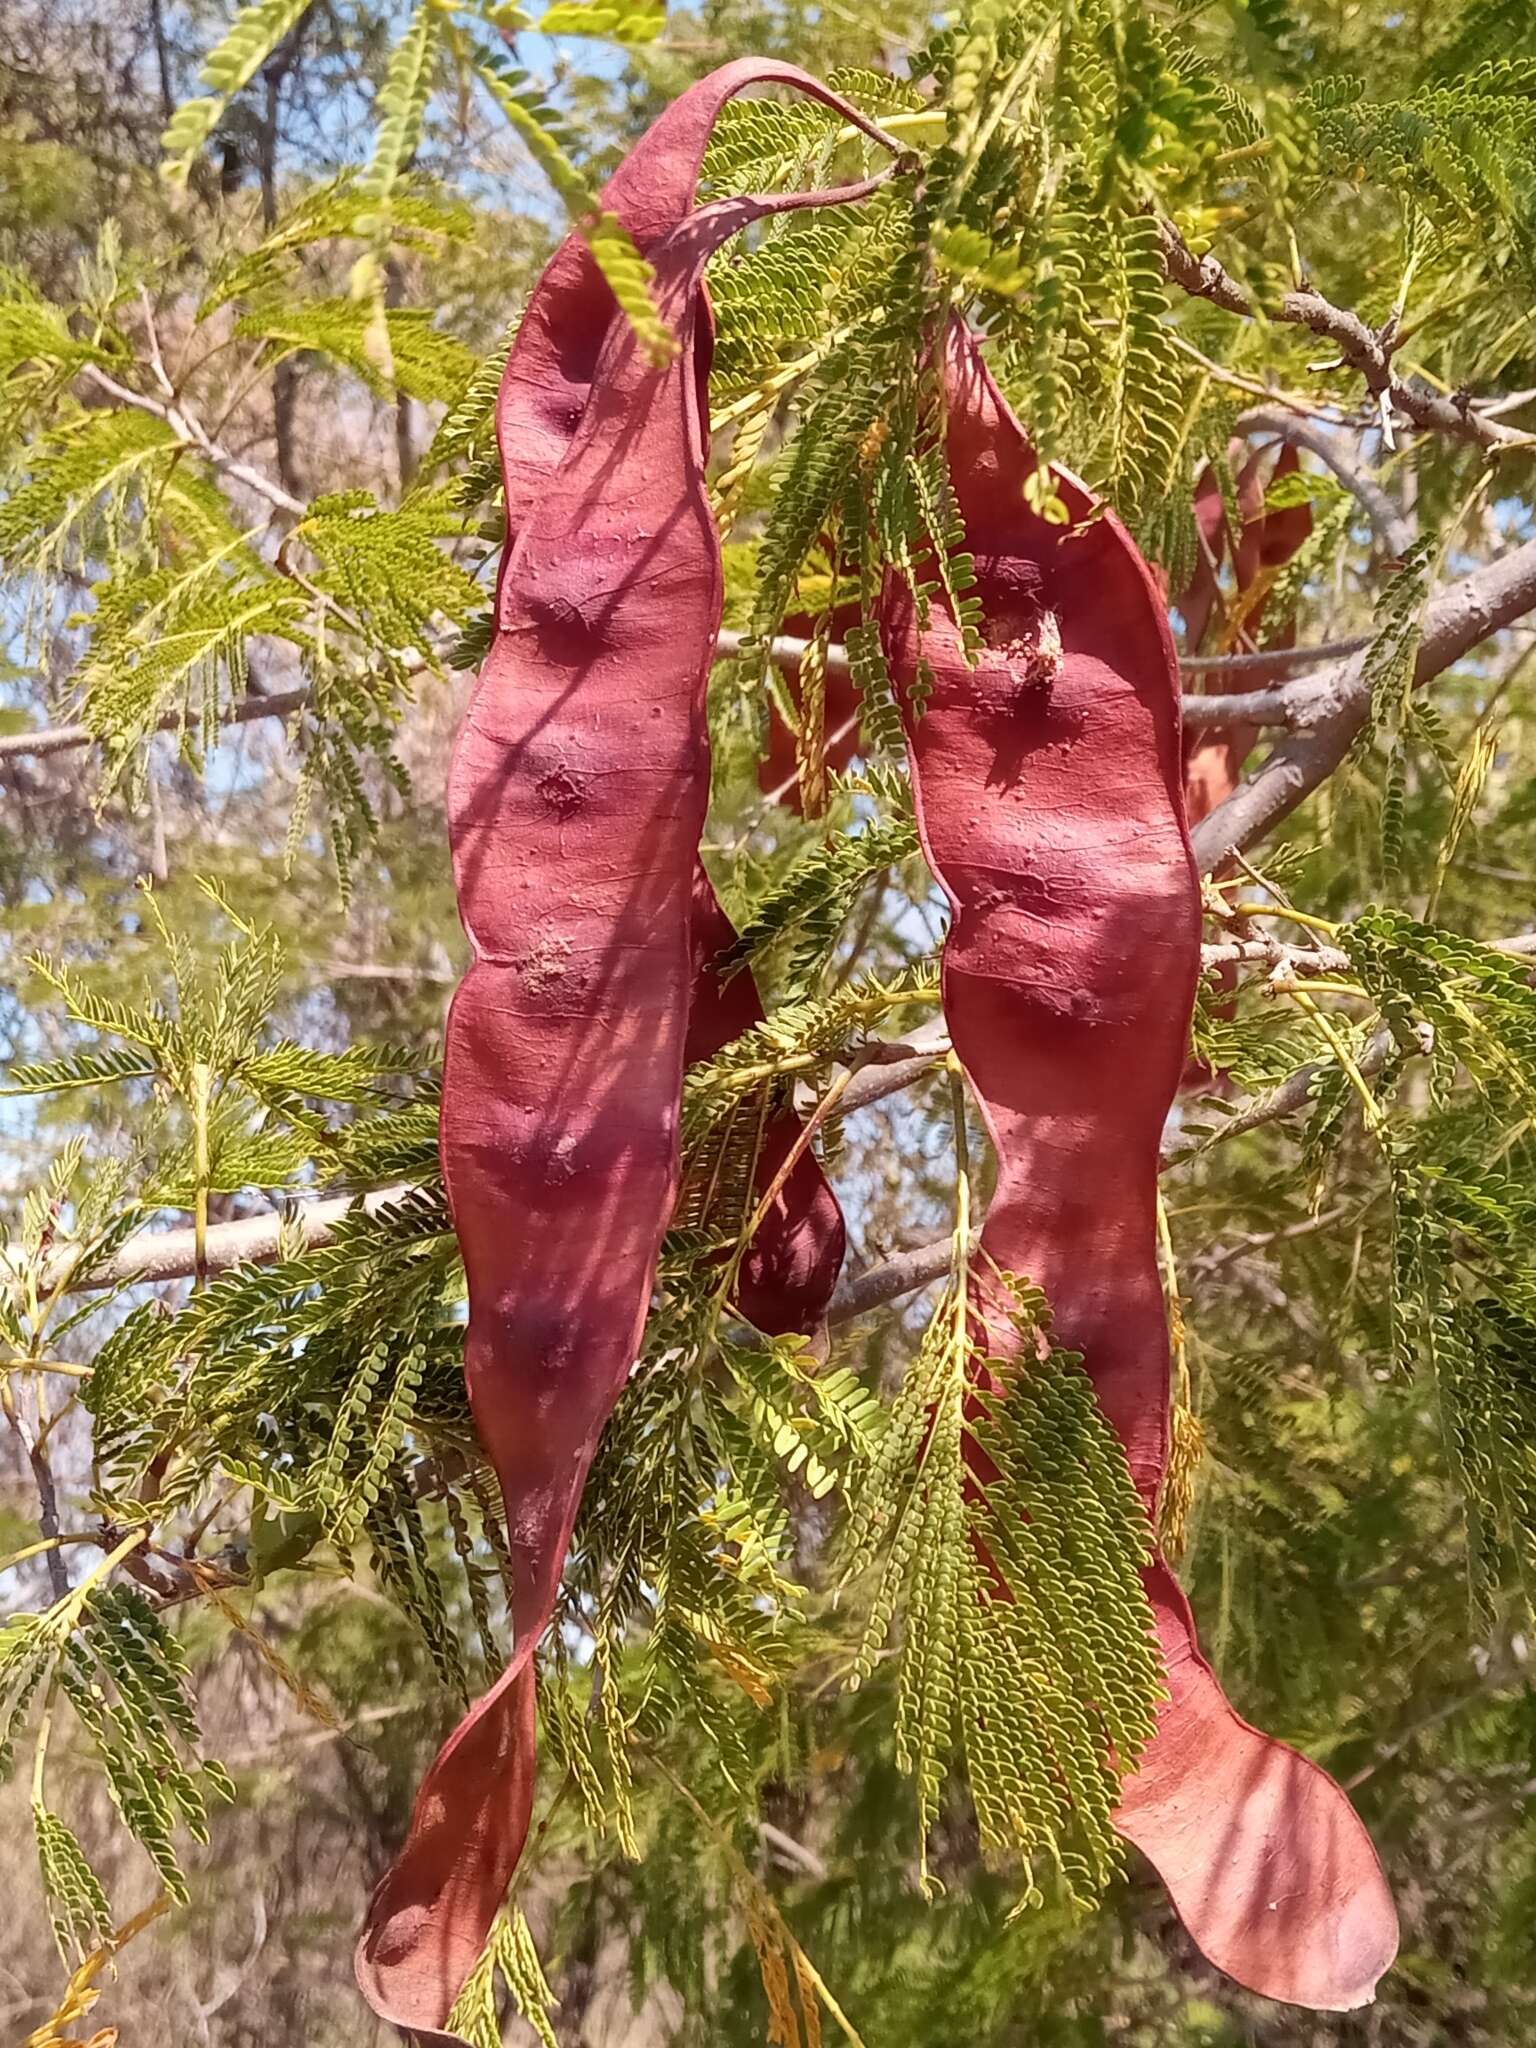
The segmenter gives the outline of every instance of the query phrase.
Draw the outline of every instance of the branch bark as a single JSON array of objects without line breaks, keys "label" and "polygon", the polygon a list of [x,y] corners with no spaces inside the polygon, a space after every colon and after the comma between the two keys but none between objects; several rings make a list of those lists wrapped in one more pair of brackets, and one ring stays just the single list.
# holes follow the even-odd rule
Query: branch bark
[{"label": "branch bark", "polygon": [[203,426],[173,398],[158,399],[120,383],[92,363],[80,373],[117,404],[147,413],[165,422],[182,444],[197,449],[220,474],[247,487],[276,509],[300,518],[308,509],[304,501],[283,487],[281,483],[237,456],[209,435]]},{"label": "branch bark", "polygon": [[[277,1259],[285,1225],[308,1250],[333,1242],[337,1226],[352,1213],[374,1214],[408,1197],[414,1184],[400,1181],[361,1195],[347,1194],[305,1203],[285,1217],[279,1211],[213,1226],[206,1231],[205,1270],[215,1274],[243,1264],[269,1264]],[[46,1267],[40,1285],[45,1294],[62,1285],[68,1291],[86,1291],[130,1284],[160,1284],[190,1277],[196,1268],[196,1232],[190,1228],[142,1231],[132,1236],[105,1265],[73,1277],[80,1256],[78,1247],[62,1246]],[[844,1088],[838,1107],[845,1114],[896,1094],[929,1072],[949,1043],[943,1022],[937,1018],[902,1040],[887,1044],[884,1057],[861,1066]]]},{"label": "branch bark", "polygon": [[[1365,634],[1308,646],[1273,649],[1248,653],[1213,655],[1192,654],[1180,657],[1181,674],[1224,674],[1260,678],[1282,675],[1327,664],[1370,645],[1372,636]],[[1186,702],[1185,715],[1188,720],[1190,706]]]},{"label": "branch bark", "polygon": [[1276,305],[1259,308],[1214,256],[1196,257],[1169,220],[1158,220],[1164,265],[1169,277],[1192,296],[1203,298],[1242,318],[1265,317],[1304,327],[1335,344],[1344,361],[1361,374],[1370,393],[1425,431],[1436,432],[1492,450],[1536,445],[1536,437],[1504,426],[1497,418],[1477,411],[1468,397],[1446,397],[1399,378],[1391,366],[1393,338],[1389,328],[1374,332],[1355,313],[1335,306],[1310,286],[1285,293]]},{"label": "branch bark", "polygon": [[[57,727],[0,736],[0,764],[10,760],[43,758],[88,747],[97,742],[97,735],[84,723],[77,722]],[[224,715],[228,723],[244,723],[271,717],[283,717],[303,707],[310,698],[309,688],[298,688],[287,691],[248,696]],[[179,711],[167,714],[157,723],[160,731],[178,730],[184,722]]]},{"label": "branch bark", "polygon": [[860,1315],[934,1282],[948,1270],[952,1256],[952,1237],[947,1233],[939,1239],[903,1251],[842,1282],[833,1297],[826,1320],[833,1326],[857,1319]]},{"label": "branch bark", "polygon": [[[1288,815],[1339,767],[1366,718],[1370,703],[1361,657],[1356,655],[1293,687],[1287,694],[1296,701],[1298,730],[1279,744],[1229,798],[1197,825],[1191,837],[1202,872],[1211,873],[1235,853],[1247,849]],[[1446,590],[1427,605],[1415,669],[1415,683],[1422,685],[1445,671],[1480,642],[1536,608],[1536,540],[1530,540]]]},{"label": "branch bark", "polygon": [[[285,1217],[279,1211],[210,1227],[205,1236],[205,1268],[212,1274],[243,1264],[275,1262],[286,1223],[307,1250],[330,1244],[341,1221],[358,1210],[370,1215],[403,1200],[416,1184],[401,1181],[361,1195],[349,1194],[309,1202]],[[41,1290],[87,1291],[128,1284],[160,1284],[190,1277],[196,1268],[195,1231],[190,1228],[138,1232],[103,1266],[75,1277],[79,1248],[62,1245],[44,1270]],[[903,1091],[930,1073],[950,1043],[943,1018],[934,1018],[901,1040],[886,1043],[880,1058],[865,1060],[844,1087],[837,1107],[846,1115]],[[833,1320],[848,1318],[937,1277],[943,1263],[930,1267],[936,1248],[923,1245],[841,1285]],[[1201,948],[1203,965],[1241,964],[1270,967],[1285,973],[1333,973],[1348,965],[1348,956],[1337,948],[1299,948],[1278,940],[1256,938],[1218,942]],[[1317,1067],[1308,1067],[1293,1075],[1252,1111],[1243,1112],[1222,1128],[1222,1138],[1292,1112],[1306,1103]],[[1496,942],[1495,950],[1522,956],[1536,955],[1536,933]],[[1384,1034],[1378,1051],[1366,1050],[1361,1071],[1376,1071],[1390,1048]],[[1170,1160],[1195,1149],[1196,1141],[1174,1139],[1166,1156]]]},{"label": "branch bark", "polygon": [[[1236,1113],[1207,1139],[1176,1130],[1165,1139],[1161,1163],[1165,1169],[1209,1147],[1300,1111],[1309,1103],[1314,1083],[1328,1063],[1316,1062],[1296,1070],[1270,1092]],[[1391,1033],[1383,1028],[1372,1035],[1356,1059],[1357,1071],[1367,1080],[1384,1066],[1396,1043]],[[1536,934],[1524,934],[1492,943],[1492,950],[1521,957],[1536,956]]]},{"label": "branch bark", "polygon": [[[1236,696],[1190,695],[1184,698],[1184,719],[1191,726],[1241,722],[1290,729],[1304,718],[1305,700],[1278,689]],[[1180,665],[1184,673],[1282,676],[1332,661],[1370,645],[1369,635],[1315,646],[1240,655],[1193,657]],[[77,722],[0,735],[0,765],[12,760],[39,759],[90,747],[98,738],[86,723]],[[227,723],[238,724],[273,717],[285,717],[309,703],[310,690],[300,688],[248,696],[224,714]],[[805,656],[806,641],[786,635],[769,643],[769,656],[776,666],[793,667]],[[740,653],[742,636],[726,631],[717,636],[716,657],[733,658]],[[827,650],[829,673],[846,674],[847,650],[834,645]],[[171,711],[158,720],[158,731],[177,731],[185,722],[180,711]]]}]

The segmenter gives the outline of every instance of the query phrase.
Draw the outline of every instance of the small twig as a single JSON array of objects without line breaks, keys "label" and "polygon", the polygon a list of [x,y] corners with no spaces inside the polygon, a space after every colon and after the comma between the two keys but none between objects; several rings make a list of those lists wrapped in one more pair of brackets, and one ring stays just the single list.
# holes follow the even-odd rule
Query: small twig
[{"label": "small twig", "polygon": [[1202,965],[1204,969],[1229,965],[1264,965],[1276,970],[1280,976],[1299,975],[1346,974],[1353,966],[1349,956],[1340,949],[1327,947],[1302,947],[1279,940],[1261,937],[1217,942],[1202,947]]},{"label": "small twig", "polygon": [[[1329,401],[1320,401],[1284,391],[1238,372],[1206,355],[1175,329],[1168,329],[1168,338],[1177,352],[1194,362],[1214,381],[1224,386],[1293,410],[1297,417],[1337,423],[1338,409]],[[1107,320],[1096,324],[1108,327],[1115,323]]]},{"label": "small twig", "polygon": [[751,1891],[763,1913],[777,1926],[782,1940],[792,1948],[793,1954],[832,2018],[852,2048],[865,2048],[861,2037],[785,1920],[775,1900],[743,1860],[725,1829],[710,1815],[692,1791],[653,1747],[642,1743],[643,1750],[680,1795],[724,1855],[740,1882]]},{"label": "small twig", "polygon": [[175,389],[167,373],[163,359],[154,309],[147,288],[141,284],[139,293],[152,369],[158,386],[166,399],[174,403],[176,398]]},{"label": "small twig", "polygon": [[0,1369],[0,1406],[27,1460],[39,1502],[38,1526],[46,1543],[45,1554],[51,1592],[56,1602],[68,1598],[72,1588],[61,1552],[63,1540],[58,1511],[57,1490],[42,1435],[30,1435],[19,1415],[8,1377]]},{"label": "small twig", "polygon": [[81,372],[97,388],[123,406],[146,413],[165,422],[179,441],[201,453],[218,472],[244,485],[277,509],[302,518],[309,508],[279,483],[213,439],[191,413],[175,398],[158,399],[118,382],[95,364],[87,364]]},{"label": "small twig", "polygon": [[758,1823],[758,1832],[764,1843],[778,1850],[787,1861],[818,1882],[825,1881],[829,1874],[826,1864],[818,1854],[770,1822],[761,1819]]},{"label": "small twig", "polygon": [[947,1230],[941,1238],[905,1250],[840,1283],[827,1312],[827,1322],[832,1325],[843,1324],[944,1277],[951,1269],[954,1242],[953,1233]]},{"label": "small twig", "polygon": [[326,963],[325,974],[330,980],[352,980],[408,984],[455,985],[460,977],[451,969],[382,962],[356,962],[343,960]]},{"label": "small twig", "polygon": [[1197,1253],[1189,1263],[1191,1272],[1205,1278],[1234,1260],[1281,1243],[1292,1242],[1330,1228],[1350,1213],[1348,1205],[1339,1204],[1317,1214],[1266,1232],[1244,1234],[1225,1245]]},{"label": "small twig", "polygon": [[[0,1559],[0,1572],[9,1571],[30,1560],[65,1546],[83,1543],[97,1544],[100,1540],[91,1532],[67,1532],[40,1539]],[[69,1591],[67,1578],[61,1589],[56,1583],[52,1584],[55,1598],[61,1597]]]},{"label": "small twig", "polygon": [[1392,1740],[1375,1748],[1373,1761],[1342,1781],[1342,1790],[1350,1793],[1370,1779],[1380,1768],[1400,1755],[1417,1736],[1453,1717],[1489,1694],[1515,1685],[1523,1677],[1519,1666],[1492,1665],[1476,1687],[1415,1718]]}]

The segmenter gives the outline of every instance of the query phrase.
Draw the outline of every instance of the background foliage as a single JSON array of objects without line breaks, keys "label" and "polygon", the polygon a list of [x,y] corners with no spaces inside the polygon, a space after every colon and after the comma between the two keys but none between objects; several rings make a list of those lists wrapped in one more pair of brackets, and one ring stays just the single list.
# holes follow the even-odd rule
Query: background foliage
[{"label": "background foliage", "polygon": [[[689,1078],[689,1183],[645,1357],[601,1451],[542,1674],[546,1818],[463,2014],[481,2041],[743,2043],[1504,2044],[1536,2018],[1536,1700],[1528,1680],[1536,1421],[1535,993],[1521,955],[1536,877],[1530,611],[1413,689],[1425,599],[1530,541],[1536,372],[1536,20],[1528,0],[1431,7],[984,0],[942,22],[899,6],[512,4],[11,4],[0,49],[0,1039],[4,1048],[0,1715],[13,1763],[0,1814],[17,1894],[0,1935],[0,2008],[19,2039],[369,2040],[346,1960],[363,1897],[400,1839],[421,1764],[503,1651],[500,1527],[461,1398],[459,1273],[435,1177],[435,1059],[444,998],[462,962],[441,818],[447,746],[480,647],[499,540],[491,409],[508,327],[542,257],[576,220],[641,330],[652,317],[631,250],[590,201],[616,154],[690,77],[751,49],[829,74],[910,148],[918,167],[857,216],[792,216],[717,263],[716,486],[740,659],[715,669],[712,864],[772,1005],[769,1026]],[[828,778],[811,659],[794,702],[753,651],[789,617],[821,640],[855,581],[819,547],[837,529],[868,580],[951,536],[916,340],[942,303],[964,305],[1041,445],[1107,492],[1179,594],[1195,567],[1194,477],[1292,422],[1313,534],[1265,591],[1270,638],[1364,643],[1365,728],[1311,800],[1229,866],[1210,934],[1246,947],[1235,1010],[1211,990],[1196,1036],[1229,1083],[1183,1104],[1164,1187],[1182,1450],[1175,1518],[1208,1649],[1241,1710],[1323,1760],[1359,1801],[1400,1899],[1405,1953],[1372,2012],[1334,2020],[1264,2006],[1213,1977],[1141,1868],[1111,1869],[1098,1732],[1077,1730],[1072,1798],[1042,1759],[1008,1675],[1037,1667],[1059,1688],[1052,1726],[1106,1690],[1073,1620],[1099,1611],[1125,1670],[1122,1742],[1147,1702],[1126,1563],[1141,1538],[1069,1364],[993,1425],[995,1454],[1064,1595],[1043,1639],[975,1640],[958,1470],[938,1435],[914,1517],[899,1453],[965,1364],[952,1282],[839,1326],[829,1362],[721,1323],[715,1253],[741,1232],[744,1144],[770,1088],[824,1089],[861,1044],[931,1018],[941,911],[916,852],[876,648],[852,630],[866,752]],[[860,1269],[955,1229],[986,1199],[986,1152],[934,1058],[923,1080],[827,1125]],[[824,179],[851,147],[821,110],[766,100],[731,108],[708,164],[717,191]],[[803,818],[758,786],[770,696],[795,722]],[[148,1223],[192,1230],[198,1248],[173,1282],[119,1262]],[[221,1229],[280,1210],[271,1261],[221,1271]],[[1263,644],[1230,582],[1197,657]],[[317,1243],[296,1219],[311,1196],[387,1191]],[[1070,1539],[1090,1507],[1112,1533],[1087,1564]],[[1226,285],[1186,289],[1209,252]]]}]

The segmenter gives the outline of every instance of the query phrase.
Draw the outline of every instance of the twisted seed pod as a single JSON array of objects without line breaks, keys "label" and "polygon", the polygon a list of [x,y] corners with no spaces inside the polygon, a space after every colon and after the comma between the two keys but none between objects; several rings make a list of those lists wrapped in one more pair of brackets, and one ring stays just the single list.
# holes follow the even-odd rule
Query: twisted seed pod
[{"label": "twisted seed pod", "polygon": [[[1270,581],[1310,538],[1313,522],[1310,504],[1266,510],[1262,451],[1250,457],[1238,474],[1239,533],[1233,544],[1222,494],[1213,471],[1207,464],[1197,483],[1194,509],[1201,545],[1195,570],[1179,602],[1190,650],[1201,650],[1219,594],[1217,569],[1228,552],[1232,557],[1237,600],[1226,638],[1255,635],[1268,606]],[[1191,827],[1206,817],[1237,788],[1244,762],[1260,736],[1258,727],[1233,725],[1184,734],[1184,790],[1187,819]],[[1191,1089],[1224,1088],[1227,1080],[1193,1058],[1185,1069],[1184,1086]],[[1235,1009],[1236,967],[1226,962],[1215,970],[1216,985],[1224,992],[1217,1014],[1230,1017]],[[1273,471],[1276,480],[1295,473],[1300,466],[1296,448],[1284,445]],[[1278,648],[1294,643],[1294,625],[1288,620],[1274,639]],[[1259,677],[1247,682],[1235,681],[1235,694],[1260,686]],[[1232,460],[1241,443],[1232,443]]]},{"label": "twisted seed pod", "polygon": [[[539,280],[518,328],[498,393],[496,414],[507,530],[497,594],[498,616],[516,542],[569,449],[586,410],[614,306],[611,292],[581,235],[564,240]],[[601,209],[615,216],[645,257],[686,218],[694,202],[703,155],[722,106],[746,87],[779,84],[829,97],[797,67],[748,58],[720,67],[672,104],[631,150],[600,195]],[[737,1303],[751,1322],[771,1334],[813,1330],[821,1321],[841,1267],[846,1240],[840,1211],[813,1152],[805,1151],[757,1232],[738,1275]],[[686,1064],[706,1060],[764,1018],[752,973],[740,967],[725,981],[718,967],[736,939],[701,863],[696,862],[693,887],[693,983],[688,1015]],[[794,1144],[800,1125],[791,1112],[780,1112],[764,1124],[755,1175],[758,1190],[765,1191]],[[709,357],[714,334],[706,295],[701,297],[693,356],[702,434],[707,445]],[[862,127],[861,118],[834,102]]]},{"label": "twisted seed pod", "polygon": [[[1210,467],[1203,470],[1196,489],[1195,516],[1202,544],[1194,573],[1179,602],[1190,650],[1201,650],[1219,592],[1215,570],[1229,550],[1232,557],[1237,600],[1235,623],[1246,636],[1255,635],[1267,607],[1270,581],[1310,538],[1313,522],[1310,504],[1266,509],[1262,451],[1250,457],[1238,474],[1239,532],[1233,543],[1220,490]],[[1195,825],[1236,789],[1244,760],[1258,739],[1257,727],[1208,728],[1185,737],[1185,794],[1189,822]],[[1286,444],[1275,463],[1272,482],[1299,471],[1296,447]],[[1294,643],[1294,627],[1287,621],[1273,643],[1279,649]],[[1262,686],[1262,677],[1233,682],[1234,694]]]},{"label": "twisted seed pod", "polygon": [[[909,752],[924,849],[954,911],[943,967],[945,1017],[996,1147],[999,1177],[982,1238],[983,1254],[1044,1288],[1058,1341],[1080,1353],[1148,1511],[1154,1515],[1169,1453],[1169,1343],[1157,1264],[1155,1204],[1159,1138],[1179,1081],[1199,965],[1200,892],[1184,819],[1177,664],[1158,588],[1123,527],[1068,475],[1055,478],[1072,525],[1052,527],[1030,510],[1022,489],[1036,458],[963,327],[952,325],[946,347],[949,463],[984,606],[986,650],[968,669],[954,622],[937,607],[923,635],[900,583],[887,586],[884,631],[893,670],[906,695],[923,655],[935,677],[925,711],[908,719]],[[1190,1935],[1216,1967],[1261,1994],[1315,2008],[1346,2011],[1368,2001],[1396,1949],[1396,1915],[1370,1842],[1340,1789],[1311,1763],[1238,1719],[1198,1649],[1187,1599],[1160,1557],[1145,1574],[1171,1690],[1139,1768],[1125,1783],[1115,1824],[1155,1865]],[[1001,1362],[1019,1341],[1002,1319],[987,1318],[983,1341]]]},{"label": "twisted seed pod", "polygon": [[[496,598],[497,634],[454,753],[448,804],[459,905],[475,958],[449,1012],[440,1149],[470,1294],[465,1367],[476,1425],[507,1502],[514,1652],[501,1679],[453,1733],[422,1784],[404,1850],[375,1892],[357,1955],[358,1982],[378,2013],[429,2043],[447,2042],[446,2017],[481,1948],[527,1837],[536,1764],[532,1652],[548,1621],[595,1443],[639,1348],[661,1237],[678,1192],[678,1116],[686,1041],[724,1043],[749,999],[714,982],[709,893],[697,865],[709,780],[703,697],[722,603],[720,554],[704,483],[710,321],[701,277],[710,254],[749,222],[785,209],[865,198],[881,177],[830,191],[728,200],[690,214],[704,147],[721,104],[751,82],[795,84],[883,141],[858,113],[793,67],[744,61],[715,74],[672,106],[604,195],[654,262],[657,303],[678,344],[664,365],[646,357],[582,247],[565,243],[530,306],[498,403],[510,527]],[[841,1258],[841,1227],[813,1161],[785,1185],[755,1277],[760,1312],[787,1327],[823,1308]]]}]

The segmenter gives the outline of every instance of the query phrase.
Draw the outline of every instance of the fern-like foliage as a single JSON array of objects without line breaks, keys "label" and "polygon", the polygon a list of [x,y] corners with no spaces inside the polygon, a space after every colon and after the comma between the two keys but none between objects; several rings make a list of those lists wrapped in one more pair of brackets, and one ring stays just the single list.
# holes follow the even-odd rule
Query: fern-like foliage
[{"label": "fern-like foliage", "polygon": [[501,2048],[503,2036],[497,2006],[497,1980],[504,1984],[517,2010],[545,2048],[560,2048],[550,2017],[556,2002],[545,1977],[531,1931],[521,1910],[513,1907],[499,1915],[479,1961],[462,1988],[449,2019],[449,2027],[476,2048]]},{"label": "fern-like foliage", "polygon": [[[1387,1135],[1394,1222],[1394,1328],[1399,1364],[1409,1370],[1422,1359],[1434,1371],[1448,1456],[1466,1507],[1470,1582],[1475,1606],[1484,1617],[1494,1613],[1500,1591],[1513,1577],[1528,1603],[1536,1594],[1529,1543],[1529,1393],[1518,1360],[1536,1308],[1527,1255],[1532,1210],[1523,1173],[1517,1166],[1491,1171],[1482,1155],[1489,1129],[1526,1116],[1536,1097],[1536,994],[1526,962],[1393,912],[1374,908],[1345,927],[1348,950],[1398,1044],[1430,1046],[1431,1085],[1443,1128],[1398,1122]],[[1473,1081],[1484,1106],[1482,1115],[1452,1109],[1452,1086],[1463,1073]]]},{"label": "fern-like foliage", "polygon": [[1024,1350],[1015,1365],[992,1367],[975,1351],[969,1287],[957,1276],[937,1306],[849,1524],[847,1570],[854,1577],[879,1561],[879,1576],[855,1669],[855,1682],[868,1677],[890,1632],[900,1626],[901,1656],[896,1732],[898,1759],[916,1782],[922,1839],[939,1818],[950,1768],[963,1756],[984,1847],[1018,1857],[1028,1874],[1026,1898],[1040,1904],[1049,1891],[1081,1910],[1093,1904],[1120,1863],[1111,1821],[1121,1771],[1150,1737],[1161,1672],[1137,1568],[1149,1553],[1150,1535],[1123,1458],[1077,1360],[1036,1342],[1049,1323],[1042,1297],[1008,1275],[994,1282]]},{"label": "fern-like foliage", "polygon": [[[1318,136],[1333,167],[1365,170],[1380,183],[1410,194],[1444,236],[1461,244],[1482,243],[1486,264],[1490,237],[1502,246],[1529,278],[1536,255],[1536,188],[1531,175],[1532,142],[1536,135],[1536,64],[1515,47],[1473,67],[1437,62],[1432,77],[1412,95],[1396,101],[1368,100],[1363,85],[1347,98],[1335,85],[1317,116]],[[1469,43],[1480,41],[1481,32],[1474,27]]]},{"label": "fern-like foliage", "polygon": [[[120,1820],[146,1853],[168,1895],[184,1904],[190,1896],[174,1840],[180,1830],[207,1842],[210,1799],[231,1800],[235,1791],[224,1767],[201,1755],[199,1727],[186,1686],[187,1663],[180,1645],[147,1599],[135,1587],[94,1585],[90,1577],[42,1614],[11,1617],[0,1634],[0,1770],[9,1769],[19,1728],[39,1695],[45,1704],[34,1773],[34,1828],[60,1946],[84,1954],[98,1946],[112,1925],[106,1894],[69,1827],[43,1802],[43,1765],[53,1711],[66,1701],[92,1751]],[[113,1562],[127,1553],[131,1540],[112,1553]]]},{"label": "fern-like foliage", "polygon": [[374,348],[375,325],[372,310],[354,300],[297,301],[286,295],[243,314],[235,330],[243,337],[263,339],[272,344],[271,361],[301,351],[319,351],[351,369],[374,391],[396,389],[426,403],[458,400],[475,369],[475,359],[463,345],[435,325],[429,308],[398,308],[385,310],[382,323],[392,377]]},{"label": "fern-like foliage", "polygon": [[206,96],[183,103],[173,116],[161,140],[166,157],[163,173],[172,184],[186,184],[194,158],[214,129],[230,100],[244,87],[305,12],[307,0],[252,0],[239,11],[226,35],[202,63],[201,80],[210,90]]},{"label": "fern-like foliage", "polygon": [[[363,236],[371,203],[360,177],[352,171],[300,194],[259,243],[223,254],[213,265],[197,314],[202,321],[233,300],[264,300],[297,279],[300,253],[333,240]],[[397,176],[390,194],[391,237],[397,244],[429,250],[469,238],[473,218],[464,206],[403,173]]]},{"label": "fern-like foliage", "polygon": [[[917,853],[917,830],[902,787],[895,811],[860,830],[840,833],[810,847],[775,883],[769,894],[751,903],[731,960],[743,963],[773,948],[786,947],[782,996],[792,1004],[813,994],[821,971],[854,904],[872,882]],[[867,792],[873,787],[867,776],[848,781],[833,777],[834,790]],[[889,795],[893,784],[887,780],[882,789]]]}]

